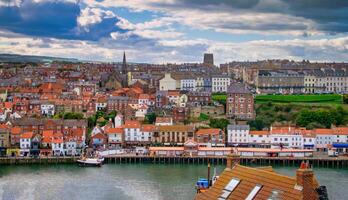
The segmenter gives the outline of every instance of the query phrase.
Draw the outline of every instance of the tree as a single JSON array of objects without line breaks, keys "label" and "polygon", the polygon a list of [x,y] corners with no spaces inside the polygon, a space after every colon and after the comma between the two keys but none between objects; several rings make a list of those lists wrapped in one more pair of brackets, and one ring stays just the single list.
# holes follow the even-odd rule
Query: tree
[{"label": "tree", "polygon": [[203,113],[200,113],[199,119],[200,121],[204,121],[209,120],[209,116]]},{"label": "tree", "polygon": [[344,94],[346,95],[343,95],[343,102],[346,104],[348,104],[348,94]]},{"label": "tree", "polygon": [[259,119],[254,119],[256,120],[248,121],[249,127],[250,125],[251,130],[263,130],[264,127],[265,129],[265,124],[263,120]]},{"label": "tree", "polygon": [[224,130],[226,130],[228,125],[230,124],[229,120],[225,119],[210,119],[210,121],[209,126],[213,128],[218,128]]},{"label": "tree", "polygon": [[145,116],[144,123],[147,124],[153,124],[155,122],[156,118],[157,117],[155,113],[151,113],[146,115]]}]

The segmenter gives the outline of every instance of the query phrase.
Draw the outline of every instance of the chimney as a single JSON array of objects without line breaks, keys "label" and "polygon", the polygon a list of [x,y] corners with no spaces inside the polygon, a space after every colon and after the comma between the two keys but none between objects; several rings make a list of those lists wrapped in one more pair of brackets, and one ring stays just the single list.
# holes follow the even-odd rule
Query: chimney
[{"label": "chimney", "polygon": [[226,160],[227,158],[226,168],[232,169],[235,165],[239,163],[240,157],[239,155],[233,154],[229,154],[231,155],[227,155],[227,156]]},{"label": "chimney", "polygon": [[310,200],[314,200],[318,199],[318,195],[315,190],[314,185],[314,174],[312,169],[310,168],[309,163],[302,162],[300,168],[297,170],[296,175],[296,182],[298,187],[302,188],[302,192],[303,198],[301,199]]}]

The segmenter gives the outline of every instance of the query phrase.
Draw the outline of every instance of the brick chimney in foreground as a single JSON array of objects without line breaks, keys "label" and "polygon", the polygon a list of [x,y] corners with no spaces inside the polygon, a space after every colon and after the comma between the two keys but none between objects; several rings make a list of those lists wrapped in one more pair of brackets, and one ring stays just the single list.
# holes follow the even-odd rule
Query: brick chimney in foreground
[{"label": "brick chimney in foreground", "polygon": [[312,168],[310,168],[309,163],[306,163],[302,162],[300,168],[297,170],[296,175],[296,180],[297,186],[303,187],[302,188],[302,192],[303,196],[302,199],[305,200],[316,200],[318,199],[318,195],[316,191],[315,192],[314,179],[314,174]]},{"label": "brick chimney in foreground", "polygon": [[240,159],[240,156],[235,154],[229,154],[231,155],[227,155],[227,156],[226,160],[227,158],[226,168],[232,169],[235,165],[239,163]]}]

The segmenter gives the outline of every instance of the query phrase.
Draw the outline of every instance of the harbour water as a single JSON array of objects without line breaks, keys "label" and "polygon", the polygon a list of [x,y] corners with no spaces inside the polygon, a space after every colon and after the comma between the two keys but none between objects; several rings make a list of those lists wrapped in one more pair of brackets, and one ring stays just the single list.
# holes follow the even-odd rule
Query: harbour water
[{"label": "harbour water", "polygon": [[[195,194],[194,185],[196,180],[200,177],[206,177],[207,169],[205,165],[180,165],[160,164],[156,165],[152,164],[107,164],[100,168],[82,168],[72,164],[70,165],[54,165],[0,166],[0,198],[6,200],[43,200],[50,199],[55,200],[62,199],[66,200],[95,199],[117,199],[122,200],[126,199],[145,200],[189,200],[193,198]],[[320,183],[327,186],[329,194],[331,200],[342,200],[347,199],[348,193],[348,169],[315,168],[315,173]],[[274,169],[282,174],[294,176],[297,168],[291,167],[275,167]],[[226,166],[217,166],[217,172],[220,172]]]}]

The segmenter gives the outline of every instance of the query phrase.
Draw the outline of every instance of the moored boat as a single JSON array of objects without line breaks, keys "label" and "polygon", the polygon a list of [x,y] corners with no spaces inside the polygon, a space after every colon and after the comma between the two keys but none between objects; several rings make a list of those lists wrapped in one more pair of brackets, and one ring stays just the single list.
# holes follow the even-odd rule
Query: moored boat
[{"label": "moored boat", "polygon": [[103,163],[104,162],[104,158],[101,157],[97,158],[99,157],[94,158],[90,158],[82,157],[82,158],[77,160],[77,164],[78,162],[80,166],[96,166],[100,167]]}]

